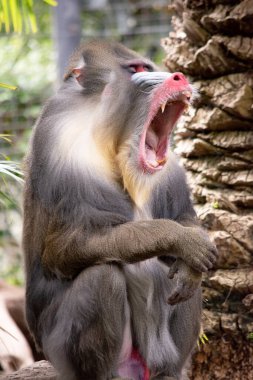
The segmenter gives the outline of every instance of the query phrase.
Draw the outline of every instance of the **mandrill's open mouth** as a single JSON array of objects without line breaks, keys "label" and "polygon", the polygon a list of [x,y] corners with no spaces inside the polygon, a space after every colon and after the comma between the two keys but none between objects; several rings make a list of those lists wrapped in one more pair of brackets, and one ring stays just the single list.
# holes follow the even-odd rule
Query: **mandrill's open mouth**
[{"label": "mandrill's open mouth", "polygon": [[139,162],[142,169],[145,173],[153,174],[153,173],[162,169],[166,163],[167,159],[168,147],[169,139],[172,131],[176,123],[184,111],[184,110],[188,108],[189,102],[192,94],[189,86],[186,90],[169,93],[166,97],[159,94],[160,91],[155,92],[153,97],[154,101],[151,104],[151,108],[141,136],[139,150]]}]

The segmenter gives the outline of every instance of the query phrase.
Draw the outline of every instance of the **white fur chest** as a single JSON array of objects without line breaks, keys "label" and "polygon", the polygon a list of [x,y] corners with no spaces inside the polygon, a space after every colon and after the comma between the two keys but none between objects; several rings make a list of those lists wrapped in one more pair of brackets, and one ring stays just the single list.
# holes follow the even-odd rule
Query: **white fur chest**
[{"label": "white fur chest", "polygon": [[145,220],[149,220],[153,219],[152,217],[151,210],[150,206],[146,204],[144,204],[144,205],[140,207],[136,206],[134,210],[134,216],[133,220],[136,221]]}]

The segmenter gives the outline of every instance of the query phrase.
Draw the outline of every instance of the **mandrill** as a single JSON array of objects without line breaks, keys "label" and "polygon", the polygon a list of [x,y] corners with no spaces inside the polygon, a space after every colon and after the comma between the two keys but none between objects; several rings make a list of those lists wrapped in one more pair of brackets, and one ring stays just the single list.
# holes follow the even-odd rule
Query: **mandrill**
[{"label": "mandrill", "polygon": [[169,146],[173,128],[193,97],[193,89],[182,73],[164,73],[151,61],[117,43],[93,41],[81,47],[73,56],[60,89],[46,104],[36,124],[26,162],[26,175],[23,242],[26,268],[26,314],[29,326],[37,345],[59,373],[60,380],[103,380],[120,379],[143,380],[185,380],[185,367],[197,340],[200,329],[201,309],[201,274],[212,267],[217,257],[217,251],[197,222],[183,170],[178,164]]}]

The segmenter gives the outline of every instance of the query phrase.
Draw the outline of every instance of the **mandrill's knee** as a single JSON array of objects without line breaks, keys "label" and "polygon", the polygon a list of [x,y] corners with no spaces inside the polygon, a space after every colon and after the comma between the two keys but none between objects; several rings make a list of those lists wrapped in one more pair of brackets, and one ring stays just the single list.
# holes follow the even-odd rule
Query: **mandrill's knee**
[{"label": "mandrill's knee", "polygon": [[[123,300],[126,295],[126,283],[124,274],[122,270],[118,265],[114,264],[102,264],[87,268],[80,273],[76,279],[73,285],[73,291],[78,292],[82,289],[88,291],[88,299],[91,297],[96,297],[98,296],[97,300],[101,300],[102,303],[107,299],[109,294],[111,302],[115,297]],[[107,298],[103,299],[103,294]]]}]

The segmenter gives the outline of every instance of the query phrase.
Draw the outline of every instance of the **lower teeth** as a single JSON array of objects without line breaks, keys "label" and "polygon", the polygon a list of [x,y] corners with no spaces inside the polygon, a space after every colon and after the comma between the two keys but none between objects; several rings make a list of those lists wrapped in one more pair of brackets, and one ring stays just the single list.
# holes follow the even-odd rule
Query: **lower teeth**
[{"label": "lower teeth", "polygon": [[156,161],[148,161],[148,162],[150,166],[154,167],[154,168],[159,166],[159,163]]}]

